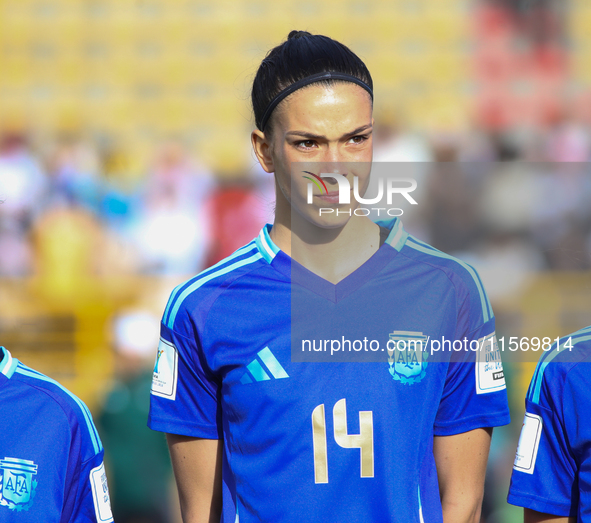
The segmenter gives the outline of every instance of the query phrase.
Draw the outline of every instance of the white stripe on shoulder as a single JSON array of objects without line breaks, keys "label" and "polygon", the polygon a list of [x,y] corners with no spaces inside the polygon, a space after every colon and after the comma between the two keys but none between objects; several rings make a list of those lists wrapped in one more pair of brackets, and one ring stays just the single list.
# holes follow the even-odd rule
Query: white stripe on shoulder
[{"label": "white stripe on shoulder", "polygon": [[192,284],[211,273],[219,269],[233,260],[252,251],[257,248],[255,240],[252,240],[251,242],[237,250],[231,255],[228,257],[223,259],[214,265],[204,270],[192,278],[175,287],[169,299],[163,315],[163,322],[167,324],[170,317],[170,312],[181,290]]},{"label": "white stripe on shoulder", "polygon": [[260,240],[260,244],[265,252],[267,256],[264,257],[267,258],[273,259],[275,255],[275,254],[268,244],[265,237],[263,230],[261,230],[259,234],[258,239]]},{"label": "white stripe on shoulder", "polygon": [[571,335],[560,338],[557,344],[552,345],[551,350],[542,355],[535,369],[530,389],[528,392],[528,397],[534,404],[539,404],[542,385],[546,368],[561,352],[570,351],[579,343],[591,340],[591,328],[587,328],[576,332]]},{"label": "white stripe on shoulder", "polygon": [[182,304],[187,297],[202,286],[212,280],[221,276],[223,276],[242,267],[253,263],[263,258],[263,255],[259,252],[257,252],[246,259],[240,260],[228,266],[221,268],[217,271],[211,273],[195,282],[184,290],[180,295],[171,311],[166,325],[171,329],[174,327],[176,316]]},{"label": "white stripe on shoulder", "polygon": [[444,259],[447,259],[455,262],[465,269],[469,273],[472,278],[479,293],[483,316],[485,324],[493,317],[492,309],[488,297],[476,272],[471,266],[459,259],[451,256],[421,242],[413,237],[409,236],[409,240],[405,244],[414,249],[428,255]]},{"label": "white stripe on shoulder", "polygon": [[26,366],[19,362],[15,372],[18,374],[52,384],[58,388],[73,400],[81,411],[85,421],[94,449],[95,455],[99,453],[102,449],[102,445],[96,429],[92,420],[92,417],[86,405],[76,396],[58,382]]}]

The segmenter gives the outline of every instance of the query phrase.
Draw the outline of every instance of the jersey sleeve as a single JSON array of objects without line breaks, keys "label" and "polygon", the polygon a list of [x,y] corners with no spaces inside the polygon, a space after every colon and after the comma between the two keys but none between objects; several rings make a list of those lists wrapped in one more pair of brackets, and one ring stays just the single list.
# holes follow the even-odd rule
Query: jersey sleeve
[{"label": "jersey sleeve", "polygon": [[489,302],[481,282],[474,269],[468,267],[469,273],[465,275],[461,285],[456,282],[456,286],[462,293],[462,303],[459,309],[454,339],[449,341],[462,349],[449,351],[450,357],[448,363],[434,363],[448,365],[446,378],[434,426],[434,434],[441,436],[458,434],[478,428],[504,425],[510,422],[508,403],[500,351],[497,345],[495,333],[495,319]]},{"label": "jersey sleeve", "polygon": [[72,435],[67,461],[67,468],[64,489],[64,501],[60,523],[113,523],[111,508],[110,497],[104,463],[104,451],[101,440],[90,413],[87,408],[81,401],[77,399],[79,409],[72,409],[70,416],[70,423]]},{"label": "jersey sleeve", "polygon": [[156,357],[153,376],[148,426],[154,430],[174,434],[211,439],[219,439],[221,435],[219,400],[220,389],[218,381],[207,366],[198,335],[186,310],[181,307],[173,329],[162,322],[160,341]]},{"label": "jersey sleeve", "polygon": [[[549,377],[535,373],[526,400],[526,410],[520,436],[513,469],[508,497],[509,503],[541,512],[561,516],[576,516],[578,503],[577,470],[576,459],[572,452],[571,441],[576,439],[576,435],[568,432],[570,428],[576,428],[578,424],[576,404],[585,394],[574,394],[568,383],[558,396],[553,392],[560,377],[555,376],[552,391],[548,387],[546,381]],[[534,393],[536,377],[542,382],[540,393]],[[552,364],[545,374],[553,374]]]},{"label": "jersey sleeve", "polygon": [[[589,416],[591,412],[591,363],[589,355],[585,361],[577,365],[575,369],[568,375],[568,379],[563,396],[563,409],[568,438],[570,444],[571,456],[577,466],[577,475],[578,489],[575,493],[578,497],[578,517],[580,521],[591,521],[591,424]],[[575,500],[571,499],[571,506],[575,505]]]},{"label": "jersey sleeve", "polygon": [[102,450],[97,454],[79,465],[77,472],[73,477],[73,481],[78,483],[68,490],[73,495],[69,495],[66,503],[71,505],[71,516],[67,519],[62,519],[63,523],[108,523],[113,522],[107,478],[104,465],[104,451]]}]

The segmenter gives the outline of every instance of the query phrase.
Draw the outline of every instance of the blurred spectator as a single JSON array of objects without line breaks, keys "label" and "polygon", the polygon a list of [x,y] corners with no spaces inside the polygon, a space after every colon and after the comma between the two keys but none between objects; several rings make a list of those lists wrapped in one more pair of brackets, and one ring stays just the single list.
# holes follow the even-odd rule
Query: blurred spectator
[{"label": "blurred spectator", "polygon": [[115,375],[96,421],[104,446],[112,496],[112,505],[114,520],[119,523],[163,523],[171,520],[172,471],[166,443],[162,434],[151,431],[146,427],[155,350],[158,344],[159,318],[143,311],[127,311],[119,314],[113,321],[113,335],[116,352]]},{"label": "blurred spectator", "polygon": [[555,123],[550,129],[547,136],[547,160],[553,162],[588,162],[591,158],[591,137],[588,129],[574,119],[570,118],[566,115],[562,115],[556,119]]},{"label": "blurred spectator", "polygon": [[545,269],[546,265],[544,258],[535,244],[526,234],[496,232],[483,235],[478,243],[469,251],[455,252],[454,255],[478,268],[482,280],[485,284],[491,302],[496,303],[501,300],[514,296],[518,296],[520,292],[527,288],[536,273]]},{"label": "blurred spectator", "polygon": [[35,258],[35,272],[40,278],[47,295],[51,295],[54,301],[61,298],[67,300],[85,295],[90,296],[95,289],[93,277],[97,277],[104,253],[104,227],[91,213],[80,208],[66,208],[57,207],[47,209],[36,221],[32,230],[32,235]]},{"label": "blurred spectator", "polygon": [[93,143],[70,136],[61,136],[58,140],[50,154],[48,159],[49,189],[45,205],[52,207],[61,206],[77,206],[98,214],[102,193],[100,163],[98,152]]},{"label": "blurred spectator", "polygon": [[265,223],[272,223],[273,217],[274,187],[272,174],[264,173],[259,166],[257,172],[249,178],[243,177],[224,181],[211,197],[208,203],[208,210],[211,220],[211,229],[212,243],[207,263],[210,266],[225,258],[237,249],[248,243],[257,236]]},{"label": "blurred spectator", "polygon": [[138,165],[134,165],[130,151],[105,139],[101,151],[103,159],[103,192],[101,200],[101,219],[114,234],[121,234],[132,220],[140,202],[141,193],[146,183],[146,171]]},{"label": "blurred spectator", "polygon": [[428,186],[432,168],[431,163],[434,159],[431,146],[428,141],[419,134],[411,132],[399,125],[393,117],[384,114],[381,123],[376,123],[374,134],[374,151],[373,158],[374,166],[367,195],[376,195],[378,190],[376,184],[377,180],[393,176],[415,180],[417,185],[411,196],[417,201],[417,205],[412,205],[402,197],[392,204],[403,211],[402,219],[406,230],[411,233],[419,236],[425,241],[430,241],[430,235],[425,223],[424,213],[428,205]]},{"label": "blurred spectator", "polygon": [[7,134],[0,138],[0,200],[3,204],[0,208],[0,275],[9,276],[23,276],[31,273],[33,266],[32,251],[30,247],[29,231],[32,223],[40,209],[39,203],[42,199],[47,187],[47,178],[39,162],[30,149],[24,135],[18,134]]},{"label": "blurred spectator", "polygon": [[0,226],[0,276],[7,277],[20,277],[29,275],[32,269],[34,256],[28,238],[28,234],[16,228],[9,223],[5,224],[3,222]]},{"label": "blurred spectator", "polygon": [[468,129],[460,139],[457,154],[458,161],[465,163],[475,163],[491,162],[496,159],[496,153],[491,135],[488,131],[477,124]]},{"label": "blurred spectator", "polygon": [[429,162],[433,160],[433,156],[428,142],[418,134],[409,131],[396,125],[396,123],[384,121],[376,123],[373,160],[377,162]]},{"label": "blurred spectator", "polygon": [[591,267],[591,262],[584,246],[586,237],[591,230],[591,208],[588,203],[591,197],[591,172],[589,163],[549,163],[532,165],[537,169],[535,182],[539,199],[533,209],[531,234],[546,258],[548,267],[555,270],[579,270]]},{"label": "blurred spectator", "polygon": [[484,232],[482,228],[481,209],[479,204],[480,190],[480,178],[472,175],[473,171],[469,169],[470,165],[457,162],[459,153],[457,144],[452,141],[441,141],[435,149],[435,157],[438,163],[433,166],[433,173],[428,186],[430,204],[427,212],[429,229],[431,234],[430,240],[439,249],[451,253],[468,249],[481,239]]},{"label": "blurred spectator", "polygon": [[540,201],[539,187],[536,172],[531,168],[532,164],[509,162],[497,162],[490,165],[490,169],[484,182],[480,212],[483,221],[488,230],[494,233],[527,233],[532,228],[534,212]]},{"label": "blurred spectator", "polygon": [[183,145],[177,141],[168,141],[157,149],[153,170],[147,180],[132,222],[127,232],[127,237],[138,250],[139,272],[164,275],[171,274],[191,274],[203,270],[210,242],[210,218],[205,207],[205,202],[211,193],[215,184],[210,172],[193,161]]}]

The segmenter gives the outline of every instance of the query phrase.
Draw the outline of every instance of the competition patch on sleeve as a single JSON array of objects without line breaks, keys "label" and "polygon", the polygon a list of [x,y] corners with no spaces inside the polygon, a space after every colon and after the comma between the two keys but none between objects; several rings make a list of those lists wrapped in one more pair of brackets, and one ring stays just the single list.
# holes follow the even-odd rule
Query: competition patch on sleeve
[{"label": "competition patch on sleeve", "polygon": [[97,522],[113,522],[113,518],[111,509],[109,493],[105,471],[103,462],[101,465],[95,468],[90,471],[90,480],[92,491],[95,511]]},{"label": "competition patch on sleeve", "polygon": [[543,423],[540,416],[526,412],[524,419],[514,463],[514,469],[533,475],[542,429]]},{"label": "competition patch on sleeve", "polygon": [[161,338],[160,339],[153,374],[151,393],[154,395],[174,400],[176,396],[178,365],[178,351],[174,345]]},{"label": "competition patch on sleeve", "polygon": [[495,333],[494,332],[489,335],[479,339],[479,350],[477,351],[476,374],[476,390],[477,394],[481,394],[494,392],[502,390],[506,388],[500,350],[499,350]]}]

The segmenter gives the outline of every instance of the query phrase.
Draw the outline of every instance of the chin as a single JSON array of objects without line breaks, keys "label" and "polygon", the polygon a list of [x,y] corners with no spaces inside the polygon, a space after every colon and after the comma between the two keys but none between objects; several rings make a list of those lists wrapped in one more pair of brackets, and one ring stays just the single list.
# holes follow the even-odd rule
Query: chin
[{"label": "chin", "polygon": [[343,205],[344,206],[319,206],[314,205],[308,207],[302,212],[298,212],[306,221],[319,228],[324,229],[338,229],[344,227],[354,215],[354,210],[352,207]]}]

